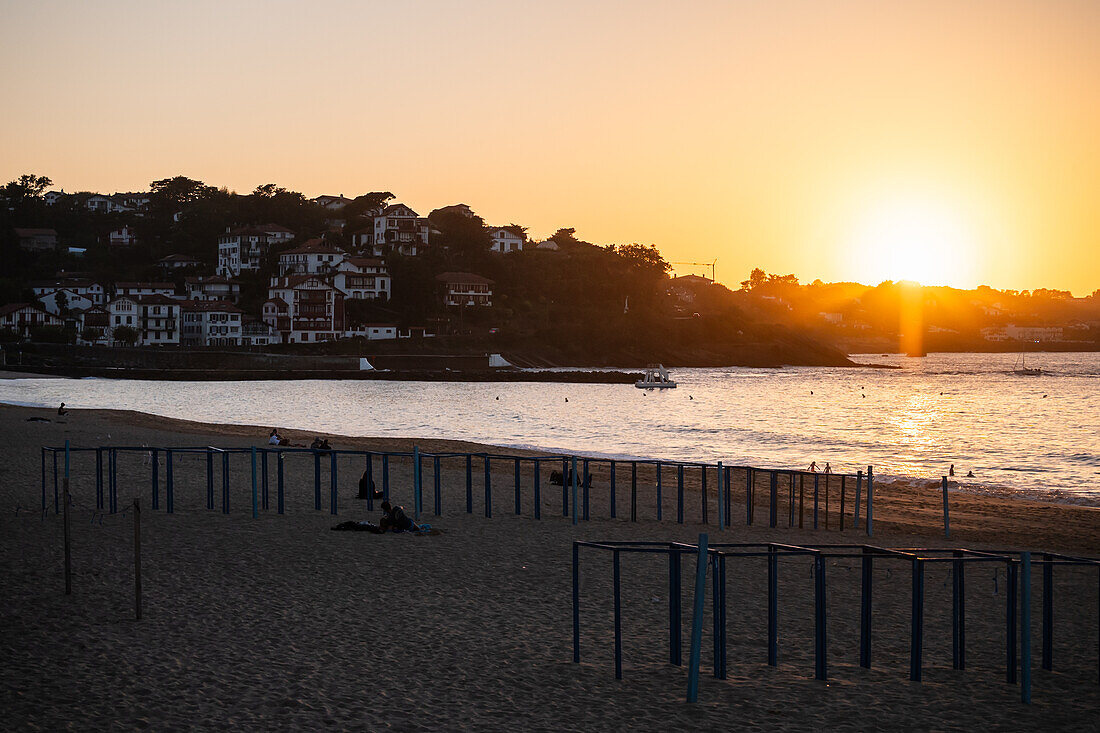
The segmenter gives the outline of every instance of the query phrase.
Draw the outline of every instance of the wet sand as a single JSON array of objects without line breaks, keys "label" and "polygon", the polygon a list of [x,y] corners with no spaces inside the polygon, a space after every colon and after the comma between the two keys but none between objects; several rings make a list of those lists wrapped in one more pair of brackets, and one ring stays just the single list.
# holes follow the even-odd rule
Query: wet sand
[{"label": "wet sand", "polygon": [[[41,445],[263,445],[268,429],[194,423],[127,412],[75,411],[60,419],[54,411],[2,406],[0,410],[0,560],[3,568],[3,705],[6,723],[15,729],[116,728],[379,729],[411,730],[767,729],[1093,729],[1100,698],[1097,681],[1098,573],[1094,568],[1056,570],[1054,672],[1038,669],[1040,593],[1033,598],[1034,705],[1021,705],[1018,688],[1004,682],[1005,579],[988,565],[967,575],[968,670],[951,670],[950,582],[944,566],[928,570],[923,683],[908,681],[910,588],[907,562],[876,570],[873,669],[858,667],[859,571],[849,560],[833,560],[828,568],[829,682],[813,680],[813,582],[806,559],[781,562],[779,667],[766,666],[765,566],[761,560],[729,561],[728,681],[711,678],[708,599],[699,704],[685,705],[686,670],[668,663],[666,561],[635,555],[623,559],[624,680],[613,679],[610,556],[586,551],[581,565],[582,664],[571,663],[571,544],[574,539],[693,540],[703,530],[716,542],[868,542],[862,531],[837,531],[836,504],[831,505],[830,530],[786,528],[785,487],[776,530],[767,529],[767,479],[757,479],[756,526],[744,527],[744,474],[734,473],[733,528],[717,531],[712,482],[709,527],[699,523],[698,473],[687,471],[684,525],[675,524],[675,474],[665,473],[663,522],[656,522],[651,467],[639,470],[639,522],[629,520],[629,466],[619,468],[619,518],[610,519],[607,468],[594,469],[591,521],[574,526],[561,515],[561,488],[548,485],[549,466],[541,474],[542,520],[532,519],[532,469],[521,470],[524,516],[513,516],[512,463],[494,462],[493,518],[485,519],[481,464],[474,462],[474,514],[465,514],[465,462],[442,461],[442,517],[432,513],[430,460],[425,462],[425,518],[445,533],[430,537],[332,532],[328,527],[347,518],[368,518],[363,502],[354,500],[363,458],[340,458],[339,518],[328,515],[328,466],[322,479],[324,513],[314,511],[312,458],[286,456],[286,515],[271,509],[251,519],[247,460],[233,456],[230,516],[206,510],[205,457],[176,457],[174,515],[152,510],[147,455],[120,457],[120,508],[141,494],[144,619],[133,621],[133,514],[97,515],[91,456],[79,453],[73,463],[73,596],[63,595],[61,518],[22,510],[39,504]],[[1078,507],[952,493],[952,541],[944,541],[939,490],[883,486],[875,493],[875,544],[894,547],[957,546],[1100,554],[1100,511]],[[329,436],[334,448],[494,451],[486,444]],[[410,461],[391,462],[391,494],[412,511]],[[689,636],[693,561],[685,561],[684,644]],[[289,431],[296,444],[314,437]]]}]

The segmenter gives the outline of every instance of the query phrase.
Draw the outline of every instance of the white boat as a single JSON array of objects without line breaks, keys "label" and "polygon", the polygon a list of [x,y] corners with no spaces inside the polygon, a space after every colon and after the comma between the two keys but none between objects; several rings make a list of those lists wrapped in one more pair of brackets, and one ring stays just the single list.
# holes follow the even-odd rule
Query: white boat
[{"label": "white boat", "polygon": [[1026,350],[1020,352],[1014,365],[1013,372],[1014,374],[1024,376],[1039,376],[1043,373],[1041,368],[1037,367],[1027,367],[1026,362]]},{"label": "white boat", "polygon": [[661,364],[648,366],[643,379],[635,383],[636,388],[643,389],[654,389],[677,388],[676,382],[671,379],[668,370],[664,368]]}]

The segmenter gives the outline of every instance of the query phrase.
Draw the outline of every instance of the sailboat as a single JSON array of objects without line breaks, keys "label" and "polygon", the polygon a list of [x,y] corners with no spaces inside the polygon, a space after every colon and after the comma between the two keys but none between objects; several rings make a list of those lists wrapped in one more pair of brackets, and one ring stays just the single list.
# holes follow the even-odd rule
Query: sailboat
[{"label": "sailboat", "polygon": [[676,388],[677,384],[670,377],[668,370],[664,368],[661,364],[647,366],[645,375],[643,379],[635,383],[636,387],[642,389],[659,389]]},{"label": "sailboat", "polygon": [[1027,367],[1026,362],[1026,349],[1020,352],[1014,365],[1013,372],[1014,374],[1024,376],[1038,376],[1043,374],[1042,369],[1037,367]]}]

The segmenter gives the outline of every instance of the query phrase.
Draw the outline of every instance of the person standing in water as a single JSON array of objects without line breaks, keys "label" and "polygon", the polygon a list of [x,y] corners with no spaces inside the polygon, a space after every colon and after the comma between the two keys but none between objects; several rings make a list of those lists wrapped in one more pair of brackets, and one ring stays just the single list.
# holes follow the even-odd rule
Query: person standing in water
[{"label": "person standing in water", "polygon": [[816,461],[812,461],[810,465],[808,470],[813,473],[817,473],[817,466]]}]

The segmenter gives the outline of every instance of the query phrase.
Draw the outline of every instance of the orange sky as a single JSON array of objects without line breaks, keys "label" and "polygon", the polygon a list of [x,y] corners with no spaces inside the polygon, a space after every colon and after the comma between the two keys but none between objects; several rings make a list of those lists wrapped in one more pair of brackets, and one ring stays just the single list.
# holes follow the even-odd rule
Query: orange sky
[{"label": "orange sky", "polygon": [[907,277],[934,285],[1069,289],[1080,296],[1100,287],[1100,3],[1093,0],[858,2],[459,2],[0,2],[0,177],[7,181],[24,172],[44,173],[66,190],[142,190],[154,179],[181,173],[242,192],[269,181],[312,195],[390,190],[422,213],[444,204],[468,202],[492,224],[520,223],[540,237],[568,225],[589,241],[655,243],[670,261],[718,261],[718,279],[734,285],[754,266],[809,279],[877,281]]}]

